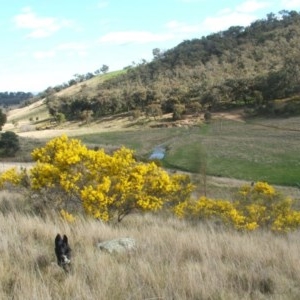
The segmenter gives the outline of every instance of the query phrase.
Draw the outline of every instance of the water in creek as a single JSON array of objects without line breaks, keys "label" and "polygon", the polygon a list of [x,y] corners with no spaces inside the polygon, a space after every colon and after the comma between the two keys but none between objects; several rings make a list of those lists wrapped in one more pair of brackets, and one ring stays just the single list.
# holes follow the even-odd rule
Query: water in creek
[{"label": "water in creek", "polygon": [[166,150],[165,148],[161,146],[156,146],[158,147],[155,147],[149,158],[150,160],[153,159],[158,159],[160,160],[164,158]]}]

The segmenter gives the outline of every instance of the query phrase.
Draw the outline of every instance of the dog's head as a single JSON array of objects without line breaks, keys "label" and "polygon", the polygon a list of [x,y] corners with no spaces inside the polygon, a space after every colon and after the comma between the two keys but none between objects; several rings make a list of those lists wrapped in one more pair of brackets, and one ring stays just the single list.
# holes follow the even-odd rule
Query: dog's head
[{"label": "dog's head", "polygon": [[63,239],[60,234],[57,234],[56,238],[55,239],[55,252],[57,259],[58,265],[64,267],[67,265],[69,265],[71,261],[71,248],[70,248],[68,243],[68,239],[66,235],[63,235]]}]

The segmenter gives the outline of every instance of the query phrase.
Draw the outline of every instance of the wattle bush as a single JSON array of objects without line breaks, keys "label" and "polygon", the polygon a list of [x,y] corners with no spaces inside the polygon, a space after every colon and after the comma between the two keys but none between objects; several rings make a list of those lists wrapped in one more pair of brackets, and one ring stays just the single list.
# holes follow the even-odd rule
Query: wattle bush
[{"label": "wattle bush", "polygon": [[232,201],[210,199],[206,197],[202,197],[197,200],[189,200],[181,203],[175,207],[174,211],[177,216],[181,218],[198,219],[206,219],[211,218],[218,219],[227,224],[233,225],[236,229],[254,230],[258,228],[267,228],[277,232],[286,232],[300,227],[300,212],[292,209],[293,199],[285,198],[270,185],[264,182],[258,182],[253,185],[246,185],[241,187],[236,198]]}]

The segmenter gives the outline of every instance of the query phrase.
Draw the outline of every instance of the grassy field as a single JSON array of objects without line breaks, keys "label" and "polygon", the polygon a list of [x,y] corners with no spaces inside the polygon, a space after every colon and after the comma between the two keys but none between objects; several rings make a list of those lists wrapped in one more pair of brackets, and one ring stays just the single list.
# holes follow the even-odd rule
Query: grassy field
[{"label": "grassy field", "polygon": [[166,155],[162,162],[164,166],[189,172],[196,173],[205,168],[208,175],[227,177],[255,181],[266,181],[272,184],[295,186],[300,184],[300,162],[299,158],[300,140],[300,117],[287,119],[271,120],[253,120],[245,123],[227,120],[216,120],[208,124],[187,128],[165,128],[155,129],[143,128],[142,130],[99,133],[76,136],[85,143],[98,145],[105,148],[124,145],[135,150],[137,155],[147,158],[156,146],[160,145],[166,148]]},{"label": "grassy field", "polygon": [[300,132],[294,129],[299,129],[300,121],[299,117],[293,119],[273,120],[277,127],[271,127],[271,120],[257,122],[255,121],[243,124],[220,121],[213,124],[210,129],[210,133],[206,136],[202,142],[208,154],[208,172],[218,175],[250,180],[253,181],[267,181],[273,184],[291,185],[295,185],[300,182],[300,162],[298,154],[300,143]]},{"label": "grassy field", "polygon": [[[248,233],[237,232],[213,223],[202,223],[192,224],[167,216],[139,215],[130,215],[120,224],[110,225],[88,219],[79,218],[73,223],[66,223],[57,215],[49,215],[43,218],[30,214],[22,196],[9,192],[1,191],[0,196],[0,228],[1,233],[0,244],[0,298],[21,300],[44,299],[73,299],[77,300],[112,299],[116,300],[123,299],[191,299],[254,299],[299,299],[300,264],[299,260],[300,232],[296,231],[283,236],[264,231]],[[67,234],[72,250],[72,272],[66,273],[57,265],[54,250],[54,239],[57,233]],[[137,242],[137,250],[131,253],[110,255],[100,252],[95,243],[121,237],[133,237]]]}]

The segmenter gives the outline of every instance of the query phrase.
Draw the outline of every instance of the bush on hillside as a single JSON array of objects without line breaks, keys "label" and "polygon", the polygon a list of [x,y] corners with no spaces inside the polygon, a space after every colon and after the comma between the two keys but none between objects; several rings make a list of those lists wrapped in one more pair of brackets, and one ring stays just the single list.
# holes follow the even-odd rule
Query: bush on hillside
[{"label": "bush on hillside", "polygon": [[1,156],[10,156],[10,157],[14,156],[19,149],[20,149],[20,145],[18,137],[14,132],[8,131],[1,134],[0,145],[0,150]]}]

